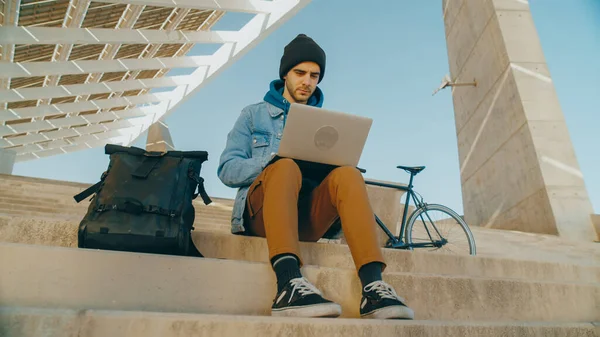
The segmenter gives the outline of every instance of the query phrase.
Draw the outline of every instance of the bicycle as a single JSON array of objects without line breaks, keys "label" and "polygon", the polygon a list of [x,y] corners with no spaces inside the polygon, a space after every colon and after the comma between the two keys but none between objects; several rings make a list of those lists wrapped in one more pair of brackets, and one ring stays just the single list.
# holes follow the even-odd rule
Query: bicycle
[{"label": "bicycle", "polygon": [[[470,255],[476,255],[476,247],[474,238],[472,233],[465,221],[453,210],[445,206],[438,204],[428,204],[423,201],[423,197],[419,195],[413,189],[413,181],[415,176],[426,168],[424,166],[413,167],[399,166],[396,167],[410,173],[409,185],[402,185],[365,180],[368,185],[390,188],[405,191],[407,195],[403,212],[400,232],[397,238],[380,219],[375,215],[377,223],[389,238],[384,248],[413,250],[415,248],[435,248],[439,249],[452,244],[446,232],[444,236],[437,227],[439,226],[448,224],[451,218],[456,221],[466,236]],[[414,242],[413,234],[414,224],[420,219],[427,237],[422,240],[427,242]],[[433,221],[430,215],[431,211],[437,211],[446,215],[438,225]],[[416,207],[407,220],[407,217],[411,198],[413,199]],[[424,215],[431,224],[430,226],[424,217]],[[416,232],[420,235],[425,233]]]}]

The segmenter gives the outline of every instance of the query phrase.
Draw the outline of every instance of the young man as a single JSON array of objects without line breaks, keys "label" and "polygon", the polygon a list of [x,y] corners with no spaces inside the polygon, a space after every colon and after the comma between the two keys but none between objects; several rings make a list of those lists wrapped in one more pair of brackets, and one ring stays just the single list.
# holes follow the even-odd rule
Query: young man
[{"label": "young man", "polygon": [[234,204],[232,218],[232,233],[237,234],[265,237],[269,248],[270,261],[277,278],[277,292],[272,307],[272,316],[336,317],[341,314],[341,306],[324,298],[318,289],[302,276],[300,269],[302,262],[299,249],[299,241],[317,242],[324,235],[335,221],[339,218],[363,287],[360,311],[362,317],[413,319],[414,313],[403,302],[391,286],[381,280],[385,265],[377,237],[377,227],[361,173],[355,167],[338,167],[329,172],[321,179],[311,178],[304,174],[294,160],[282,159],[269,164],[273,154],[277,152],[290,103],[308,104],[320,108],[324,100],[323,92],[316,86],[324,78],[326,59],[324,51],[309,37],[301,33],[285,47],[279,70],[280,79],[273,81],[262,102],[245,107],[227,137],[226,146],[220,158],[218,176],[225,185],[239,189]]}]

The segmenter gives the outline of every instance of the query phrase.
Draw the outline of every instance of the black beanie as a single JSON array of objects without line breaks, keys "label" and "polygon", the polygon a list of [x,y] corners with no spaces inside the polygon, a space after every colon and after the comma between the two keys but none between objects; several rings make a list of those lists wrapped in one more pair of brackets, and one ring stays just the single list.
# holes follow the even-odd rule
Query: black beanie
[{"label": "black beanie", "polygon": [[300,63],[310,61],[317,63],[320,67],[320,71],[319,84],[324,77],[326,61],[326,55],[322,48],[311,38],[304,34],[300,34],[290,42],[284,49],[284,53],[281,59],[279,74],[281,79],[295,66]]}]

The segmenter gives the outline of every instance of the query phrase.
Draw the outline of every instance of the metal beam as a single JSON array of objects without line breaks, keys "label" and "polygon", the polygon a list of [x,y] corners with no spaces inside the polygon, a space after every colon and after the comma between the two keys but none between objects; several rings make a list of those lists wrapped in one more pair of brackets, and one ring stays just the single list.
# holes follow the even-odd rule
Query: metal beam
[{"label": "metal beam", "polygon": [[[73,129],[80,135],[136,125],[140,125],[149,120],[153,120],[155,114],[161,110],[159,105],[146,107],[93,114],[68,117],[25,123],[16,124],[11,127],[18,133],[27,132],[33,133],[26,135],[7,138],[13,145],[20,145],[32,143],[50,139],[58,139],[71,136],[70,134],[64,134],[63,137],[48,137],[46,133],[40,131],[58,128],[67,129],[72,126],[81,126]],[[136,122],[138,124],[131,124],[130,121]],[[146,119],[139,119],[143,117]]]},{"label": "metal beam", "polygon": [[163,92],[138,96],[130,96],[100,100],[86,101],[48,105],[42,105],[35,107],[21,108],[5,110],[0,110],[0,121],[4,121],[27,118],[35,118],[58,114],[73,113],[101,109],[107,109],[131,105],[155,103],[168,99],[168,93]]},{"label": "metal beam", "polygon": [[[170,92],[170,99],[164,111],[157,113],[156,118],[158,120],[163,119],[176,109],[203,86],[229,66],[235,62],[272,32],[282,25],[286,21],[308,4],[312,0],[278,0],[271,3],[274,5],[270,14],[256,14],[239,32],[244,38],[237,43],[231,44],[225,44],[214,53],[215,62],[206,73],[198,70],[190,75],[195,81],[186,86],[180,86]],[[130,143],[135,141],[147,128],[142,130]]]},{"label": "metal beam", "polygon": [[[85,142],[74,144],[64,141],[56,141],[45,143],[52,148],[43,150],[44,144],[36,145],[28,145],[27,147],[29,151],[25,151],[16,158],[15,162],[22,162],[34,160],[45,157],[67,153],[70,153],[96,147],[104,146],[106,144],[113,144],[124,145],[128,143],[132,136],[127,132],[116,130],[119,131],[117,135],[113,135],[107,139],[105,135],[103,138],[89,139]],[[119,135],[121,132],[125,136]]]},{"label": "metal beam", "polygon": [[[2,13],[3,18],[2,23],[2,29],[4,30],[13,26],[17,25],[19,17],[19,13],[21,0],[3,0],[4,4],[4,9]],[[0,46],[2,49],[2,54],[0,60],[2,63],[9,62],[13,62],[14,56],[14,44],[6,43],[2,43]],[[11,80],[10,79],[0,79],[0,90],[6,90],[10,88],[10,84]],[[0,106],[1,109],[5,109],[7,104],[3,103]]]},{"label": "metal beam", "polygon": [[196,68],[202,66],[209,66],[213,60],[211,56],[188,56],[186,57],[173,57],[142,59],[104,60],[52,62],[36,62],[14,63],[0,63],[0,78],[23,77],[30,77],[54,75],[63,75],[80,74],[127,71],[138,70],[149,70],[179,68]]},{"label": "metal beam", "polygon": [[[191,9],[184,9],[174,8],[167,19],[163,23],[160,27],[159,30],[173,31],[183,20],[187,16]],[[162,44],[148,44],[144,49],[138,58],[153,58],[162,46]],[[139,75],[140,71],[128,71],[120,80],[134,79]],[[176,53],[174,56],[175,57],[182,55]],[[120,96],[121,92],[115,95]],[[157,74],[162,72],[158,71]]]},{"label": "metal beam", "polygon": [[120,4],[126,4],[143,5],[165,7],[173,7],[190,9],[230,11],[233,12],[260,13],[270,13],[277,6],[276,2],[281,2],[281,0],[270,1],[260,0],[98,0],[102,2]]},{"label": "metal beam", "polygon": [[[20,3],[22,2],[19,0],[2,0],[3,4],[2,21],[2,29],[5,30],[13,27],[17,25],[19,17]],[[3,61],[12,62],[14,55],[14,45],[2,43],[2,55],[1,60]]]},{"label": "metal beam", "polygon": [[176,31],[131,29],[79,28],[41,27],[3,27],[3,34],[0,35],[0,43],[5,44],[122,44],[169,44],[192,43],[232,43],[240,40],[239,33],[234,31]]},{"label": "metal beam", "polygon": [[[63,22],[62,27],[66,28],[70,27],[75,28],[81,27],[91,1],[89,0],[71,0],[67,9]],[[74,44],[57,44],[53,52],[52,61],[67,61],[69,58]],[[58,85],[61,76],[47,76],[44,80],[43,86],[53,86]],[[41,104],[45,105],[49,104],[49,100],[38,101],[38,105]]]},{"label": "metal beam", "polygon": [[[62,128],[86,124],[87,126],[98,125],[109,128],[106,130],[114,129],[115,123],[119,122],[126,123],[127,119],[125,118],[144,117],[155,114],[157,110],[155,107],[144,107],[146,108],[133,109],[110,112],[104,112],[88,115],[82,115],[49,120],[48,120],[53,126]],[[112,123],[105,123],[99,124],[97,123],[112,121]],[[36,130],[32,130],[33,132],[42,131],[40,129]]]},{"label": "metal beam", "polygon": [[[221,11],[213,11],[198,28],[197,31],[203,31],[210,30],[214,23],[222,17],[226,13]],[[173,56],[175,57],[187,54],[194,45],[193,43],[186,43],[181,46],[176,52]],[[154,77],[159,77],[163,75],[167,71],[161,70],[156,73]],[[138,72],[134,73],[137,75]],[[153,49],[154,51],[154,46]]]},{"label": "metal beam", "polygon": [[[67,114],[64,117],[0,126],[0,136],[28,132],[33,134],[0,139],[0,145],[21,143],[21,149],[17,161],[27,160],[55,154],[70,152],[102,145],[106,142],[129,145],[153,124],[171,113],[191,95],[233,63],[306,5],[311,0],[275,0],[271,1],[235,0],[99,0],[103,2],[125,4],[132,8],[145,5],[175,8],[167,21],[184,18],[186,13],[178,9],[201,9],[257,13],[253,19],[241,29],[230,43],[212,40],[208,41],[223,44],[212,57],[207,67],[198,67],[191,75],[141,80],[128,80],[95,84],[105,72],[126,71],[128,76],[156,65],[156,59],[112,60],[121,43],[139,43],[148,45],[142,57],[152,57],[163,40],[150,41],[149,34],[156,34],[156,30],[147,35],[131,28],[137,19],[125,11],[115,29],[107,29],[114,35],[137,33],[132,41],[127,37],[98,36],[94,34],[95,29],[76,29],[78,34],[83,31],[85,43],[106,44],[99,61],[89,61],[94,63],[68,62],[55,62],[50,70],[40,68],[41,63],[24,64],[8,67],[13,77],[18,71],[21,75],[50,74],[56,76],[67,74],[80,74],[91,71],[86,84],[10,90],[0,90],[0,101],[22,101],[34,99],[74,96],[84,99],[86,95],[105,93],[116,95],[124,91],[162,87],[176,87],[173,91],[135,97],[112,98],[90,102],[85,101],[30,108],[0,110],[0,118],[6,117],[12,119],[43,117],[50,114]],[[121,106],[136,106],[138,97],[145,103],[157,102],[155,95],[160,95],[159,104],[126,110],[81,115],[77,116],[78,112]],[[42,36],[42,42],[36,41],[32,44],[56,43],[57,34],[59,40],[73,38],[70,42],[77,43],[82,42],[67,30],[61,29],[62,33],[40,36],[33,35],[34,40]],[[152,114],[134,118],[127,116],[139,116],[141,109],[154,109]],[[188,38],[174,42],[189,46],[195,44]],[[165,27],[166,32],[159,29],[158,34],[174,35],[182,32],[171,32]],[[174,66],[158,67],[160,74]],[[28,30],[47,27],[29,27],[25,32],[29,37]],[[184,33],[199,33],[206,36],[206,31]],[[170,40],[163,43],[174,43]]]},{"label": "metal beam", "polygon": [[[174,8],[168,17],[159,28],[160,30],[173,31],[185,18],[191,10],[189,9]],[[163,45],[159,44],[149,45],[145,46],[145,50],[141,53],[139,58],[153,58],[158,52]],[[216,11],[207,10],[202,13],[210,11],[210,14],[198,28],[197,31],[206,30],[211,29],[213,21],[210,20],[217,16],[215,16]],[[178,57],[186,54],[194,43],[185,43],[179,48],[172,57]],[[128,71],[121,79],[122,81],[137,78],[141,71]],[[170,70],[164,69],[166,70],[160,70],[155,73],[154,78],[161,77]],[[113,94],[114,97],[122,96],[123,92]],[[139,94],[145,94],[148,90],[142,90]]]},{"label": "metal beam", "polygon": [[197,82],[199,80],[189,75],[183,76],[176,76],[152,79],[121,81],[105,82],[89,84],[81,84],[49,87],[16,89],[8,90],[0,90],[0,102],[15,102],[39,99],[64,97],[82,95],[87,95],[107,93],[122,91],[136,90],[148,88],[155,88],[181,86],[185,86],[188,84]]},{"label": "metal beam", "polygon": [[[190,12],[190,9],[174,8],[159,28],[159,30],[174,31]],[[148,44],[138,58],[153,58],[163,45],[161,44]],[[207,30],[213,25],[209,23],[215,23],[210,19],[216,18],[215,14],[218,11],[208,10],[203,12],[211,12],[209,16],[204,21],[196,31]],[[172,57],[178,57],[186,54],[195,43],[186,43],[181,46]],[[136,78],[140,73],[140,71],[127,71],[121,79],[123,81]],[[169,71],[167,68],[156,72],[153,78],[162,77],[165,73]],[[119,92],[111,94],[111,97],[119,97],[125,93],[123,92]],[[145,94],[148,89],[144,89],[138,94]],[[219,15],[219,19],[223,14]],[[188,46],[187,49],[183,47]]]},{"label": "metal beam", "polygon": [[[28,152],[34,152],[38,150],[52,148],[44,145],[48,143],[48,140],[53,140],[55,144],[61,144],[60,140],[64,141],[63,146],[82,144],[89,140],[93,140],[112,137],[116,134],[121,135],[127,134],[130,135],[139,132],[141,128],[146,128],[156,121],[152,112],[138,117],[113,121],[108,123],[92,124],[86,126],[56,131],[46,132],[2,139],[11,142],[10,146],[5,146],[5,148],[10,148],[16,150],[19,155]],[[39,121],[44,123],[49,125],[48,121]],[[60,137],[56,137],[58,131]]]},{"label": "metal beam", "polygon": [[[95,146],[100,141],[105,140],[109,142],[115,138],[130,139],[131,137],[131,133],[136,131],[140,127],[133,127],[129,128],[126,128],[92,134],[88,134],[69,138],[24,145],[9,148],[17,152],[17,162],[22,157],[29,157],[23,155],[30,154],[36,154],[36,157],[44,157],[49,155],[53,155],[70,152],[66,149],[76,148],[79,150],[90,148]],[[51,154],[46,153],[51,151]]]},{"label": "metal beam", "polygon": [[240,35],[245,37],[237,43],[233,44],[225,44],[214,53],[215,63],[209,69],[208,73],[204,73],[200,68],[189,76],[196,79],[203,78],[186,86],[179,86],[171,92],[170,101],[168,107],[162,116],[159,112],[158,119],[164,118],[170,114],[211,79],[218,75],[226,68],[235,62],[272,32],[294,15],[310,2],[310,0],[279,0],[272,3],[278,7],[273,8],[273,13],[269,14],[258,14],[252,19],[240,30]]},{"label": "metal beam", "polygon": [[[145,8],[145,5],[127,5],[127,6],[116,25],[115,29],[132,29]],[[100,60],[111,60],[115,58],[122,44],[106,44],[103,49],[99,57]],[[103,75],[103,73],[90,73],[86,79],[85,83],[96,83],[100,82]],[[90,95],[83,95],[85,96],[75,98],[77,101],[82,100],[88,100]],[[111,93],[112,98],[113,93]]]}]

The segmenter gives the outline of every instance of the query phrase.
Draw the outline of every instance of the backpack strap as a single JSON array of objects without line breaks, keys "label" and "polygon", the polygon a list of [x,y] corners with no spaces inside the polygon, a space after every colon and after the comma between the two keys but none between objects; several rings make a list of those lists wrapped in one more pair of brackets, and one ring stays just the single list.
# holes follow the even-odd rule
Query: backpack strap
[{"label": "backpack strap", "polygon": [[205,189],[204,183],[204,179],[201,177],[196,176],[193,172],[190,172],[190,178],[197,183],[197,188],[198,192],[193,194],[192,199],[196,199],[198,195],[200,195],[205,205],[209,205],[212,201],[208,195]]},{"label": "backpack strap", "polygon": [[142,162],[132,174],[132,176],[137,177],[135,178],[145,179],[147,178],[149,174],[159,162],[161,158],[160,157],[156,157],[152,156],[154,157],[145,157],[143,161]]},{"label": "backpack strap", "polygon": [[78,194],[74,196],[75,201],[78,203],[85,199],[94,193],[96,193],[99,189],[103,181],[99,181],[99,182],[91,186]]},{"label": "backpack strap", "polygon": [[212,201],[208,195],[205,189],[204,183],[204,179],[201,177],[200,176],[198,183],[198,194],[197,192],[194,196],[194,199],[199,194],[203,200],[203,202],[206,204],[204,205],[208,205],[213,202]]},{"label": "backpack strap", "polygon": [[98,205],[95,209],[96,212],[102,212],[114,210],[128,213],[138,215],[142,213],[149,213],[167,216],[174,217],[179,214],[174,210],[165,209],[159,206],[153,205],[143,205],[140,201],[130,198],[116,198],[112,204],[102,204]]}]

